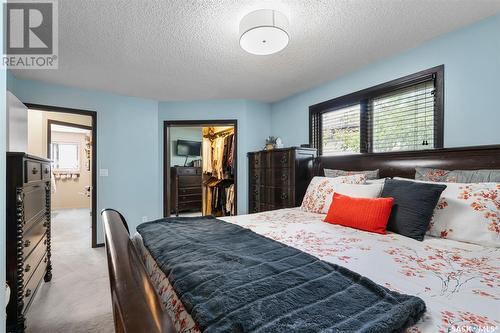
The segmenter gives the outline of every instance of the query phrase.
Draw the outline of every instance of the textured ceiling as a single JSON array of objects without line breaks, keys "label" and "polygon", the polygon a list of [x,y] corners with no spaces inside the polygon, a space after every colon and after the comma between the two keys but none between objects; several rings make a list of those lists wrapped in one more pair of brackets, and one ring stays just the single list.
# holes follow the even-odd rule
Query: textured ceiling
[{"label": "textured ceiling", "polygon": [[[500,0],[285,0],[281,1],[265,0],[141,0],[65,0],[59,2],[59,70],[15,70],[15,76],[40,80],[46,82],[161,100],[176,100],[242,98],[266,101],[275,101],[322,83],[377,60],[415,46],[434,37],[494,14],[500,10]],[[268,56],[257,56],[246,53],[239,47],[238,38],[239,21],[248,12],[263,8],[277,9],[286,14],[290,21],[290,43],[282,52]]]}]

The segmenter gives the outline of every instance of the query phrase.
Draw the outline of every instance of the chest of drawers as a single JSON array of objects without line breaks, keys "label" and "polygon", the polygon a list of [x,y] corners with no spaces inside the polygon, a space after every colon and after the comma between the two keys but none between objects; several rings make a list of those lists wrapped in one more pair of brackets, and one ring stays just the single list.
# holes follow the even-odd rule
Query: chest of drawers
[{"label": "chest of drawers", "polygon": [[7,308],[7,332],[25,332],[27,311],[42,280],[50,281],[52,276],[50,238],[51,240],[50,183],[51,174],[50,161],[22,153],[7,153],[7,168],[6,205],[7,209],[6,234],[7,241],[6,253],[7,257],[6,280],[12,290]]},{"label": "chest of drawers", "polygon": [[202,211],[202,171],[200,167],[172,167],[171,170],[171,213],[177,214],[183,211]]},{"label": "chest of drawers", "polygon": [[248,153],[249,163],[249,213],[253,213],[284,208],[299,206],[307,188],[310,178],[309,174],[313,161],[316,156],[316,149],[293,147],[266,151],[252,152]]}]

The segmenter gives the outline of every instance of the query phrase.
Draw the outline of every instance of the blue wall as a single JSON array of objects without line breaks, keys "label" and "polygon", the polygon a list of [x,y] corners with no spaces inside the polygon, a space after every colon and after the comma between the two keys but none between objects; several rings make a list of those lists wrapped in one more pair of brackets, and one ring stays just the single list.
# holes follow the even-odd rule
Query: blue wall
[{"label": "blue wall", "polygon": [[[269,104],[244,100],[213,100],[211,101],[179,102],[160,102],[158,108],[159,137],[158,138],[159,142],[163,142],[163,121],[168,120],[213,120],[234,119],[238,120],[237,138],[238,146],[238,154],[237,159],[238,171],[237,187],[238,191],[237,196],[237,206],[239,215],[247,212],[248,200],[248,165],[246,152],[262,149],[265,143],[265,138],[269,136],[271,132],[271,117]],[[163,170],[163,150],[161,144],[159,152],[159,170]],[[163,198],[161,185],[158,190],[158,197]],[[163,175],[160,173],[159,177],[163,182]]]},{"label": "blue wall", "polygon": [[[97,206],[98,211],[108,207],[117,209],[123,213],[129,223],[133,228],[141,222],[141,217],[158,218],[161,214],[160,204],[157,192],[159,181],[157,109],[158,105],[156,101],[71,88],[34,81],[17,79],[9,74],[8,87],[22,102],[65,107],[97,111],[97,169],[109,169],[109,177],[98,177]],[[97,233],[99,242],[103,242],[102,231],[102,226],[98,217]]]},{"label": "blue wall", "polygon": [[177,155],[177,140],[186,140],[193,141],[202,142],[202,127],[173,127],[170,132],[170,162],[172,166],[177,166],[175,165],[183,166],[185,162],[190,163],[191,161],[201,159],[201,155],[199,156],[189,156],[186,160],[186,157]]},{"label": "blue wall", "polygon": [[418,47],[366,67],[320,86],[272,104],[272,134],[283,138],[285,145],[296,145],[308,142],[308,106],[366,88],[432,67],[445,64],[445,99],[444,142],[445,147],[500,144],[500,110],[498,99],[500,92],[500,15],[496,15],[473,25],[442,36],[423,44]]}]

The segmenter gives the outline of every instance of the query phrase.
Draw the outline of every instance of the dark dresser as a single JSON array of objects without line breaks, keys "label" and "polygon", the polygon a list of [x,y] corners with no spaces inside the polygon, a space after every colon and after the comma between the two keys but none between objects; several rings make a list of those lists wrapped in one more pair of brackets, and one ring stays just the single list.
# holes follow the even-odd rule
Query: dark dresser
[{"label": "dark dresser", "polygon": [[52,276],[50,239],[51,235],[50,223],[51,219],[50,203],[51,191],[51,172],[49,160],[28,155],[24,153],[7,153],[7,164],[6,205],[7,209],[6,234],[6,253],[7,257],[6,280],[12,290],[7,308],[7,332],[24,332],[27,311],[36,292],[42,280],[50,281]]},{"label": "dark dresser", "polygon": [[253,213],[284,208],[295,207],[300,205],[310,180],[310,172],[314,158],[316,157],[316,149],[307,148],[292,147],[265,151],[252,152],[248,153],[249,163],[249,213]]},{"label": "dark dresser", "polygon": [[171,213],[176,214],[183,211],[202,211],[202,172],[201,167],[185,167],[177,166],[175,167],[171,167]]}]

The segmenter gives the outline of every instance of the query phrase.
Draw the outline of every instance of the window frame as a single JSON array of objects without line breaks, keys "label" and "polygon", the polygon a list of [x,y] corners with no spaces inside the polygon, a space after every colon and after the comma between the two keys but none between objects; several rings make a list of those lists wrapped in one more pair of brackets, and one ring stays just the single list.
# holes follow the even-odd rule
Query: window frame
[{"label": "window frame", "polygon": [[[318,156],[323,156],[322,147],[322,127],[321,116],[323,113],[330,112],[357,104],[360,104],[360,152],[354,154],[382,154],[386,152],[373,152],[373,139],[370,134],[368,120],[368,106],[369,100],[380,96],[412,85],[432,79],[435,79],[434,134],[434,147],[429,149],[434,149],[443,148],[444,134],[444,65],[440,65],[368,88],[313,105],[309,106],[309,145],[318,149]],[[411,150],[405,150],[406,153]]]},{"label": "window frame", "polygon": [[[79,142],[56,141],[52,141],[51,144],[51,154],[59,154],[59,145],[70,145],[76,147],[76,162],[77,168],[60,168],[58,163],[60,157],[52,156],[51,155],[52,165],[54,172],[65,173],[81,173],[81,156],[80,149],[81,151],[81,146]],[[55,145],[58,145],[56,153]],[[56,166],[57,163],[57,168]]]}]

